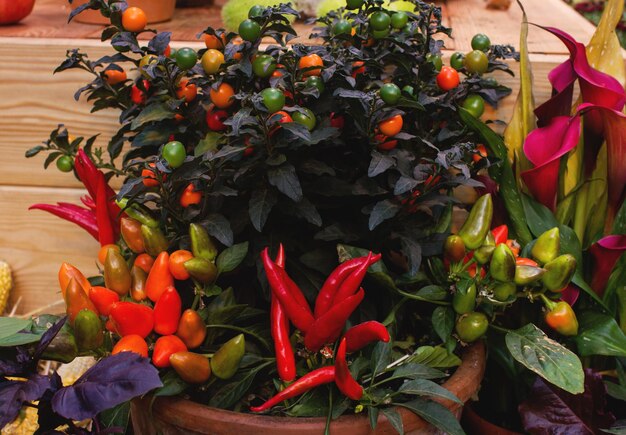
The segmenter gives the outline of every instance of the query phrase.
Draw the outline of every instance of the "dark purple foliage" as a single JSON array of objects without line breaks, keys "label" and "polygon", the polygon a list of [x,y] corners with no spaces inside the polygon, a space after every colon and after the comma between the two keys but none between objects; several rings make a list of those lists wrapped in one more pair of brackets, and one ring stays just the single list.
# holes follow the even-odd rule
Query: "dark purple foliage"
[{"label": "dark purple foliage", "polygon": [[615,419],[611,413],[606,411],[606,389],[599,374],[587,369],[585,373],[585,390],[583,394],[574,395],[548,384],[541,378],[537,378],[526,401],[519,406],[519,411],[525,431],[532,434],[549,435],[561,434],[576,435],[593,435],[611,426]]},{"label": "dark purple foliage", "polygon": [[20,381],[4,380],[0,382],[0,427],[3,427],[14,420],[18,415],[20,410],[25,403],[37,400],[51,387],[51,380],[48,376],[34,375],[25,381]]},{"label": "dark purple foliage", "polygon": [[64,388],[55,394],[52,400],[52,407],[55,412],[67,418],[78,420],[92,418],[102,411],[112,408],[123,402],[146,393],[155,388],[162,386],[157,369],[150,364],[149,360],[131,352],[123,352],[101,360],[78,379],[72,386]]}]

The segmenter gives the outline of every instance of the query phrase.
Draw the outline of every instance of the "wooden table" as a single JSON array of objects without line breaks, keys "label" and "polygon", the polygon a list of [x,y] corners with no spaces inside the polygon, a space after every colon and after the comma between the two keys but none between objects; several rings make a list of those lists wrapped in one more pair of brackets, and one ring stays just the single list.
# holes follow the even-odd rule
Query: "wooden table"
[{"label": "wooden table", "polygon": [[[98,41],[102,27],[75,23],[67,24],[68,7],[66,0],[37,0],[33,13],[20,24],[0,28],[0,147],[2,154],[0,177],[0,256],[12,265],[17,286],[12,298],[22,297],[18,312],[27,312],[59,298],[56,273],[61,262],[68,261],[89,274],[97,273],[95,261],[98,243],[77,227],[40,211],[27,211],[29,205],[39,202],[77,202],[85,192],[71,175],[63,174],[53,168],[43,171],[43,158],[24,159],[25,150],[43,141],[57,124],[64,123],[74,135],[90,136],[102,132],[102,145],[116,128],[116,112],[89,114],[90,104],[73,101],[74,91],[90,79],[86,73],[71,71],[53,75],[52,71],[64,59],[67,48],[79,47],[94,59],[111,52],[110,47]],[[468,51],[470,38],[477,32],[487,32],[493,42],[518,45],[521,12],[514,4],[509,11],[486,10],[483,0],[447,0],[442,6],[445,24],[454,28],[454,38],[446,41],[448,51]],[[525,0],[525,5],[530,21],[561,28],[586,43],[594,31],[593,26],[560,0]],[[536,28],[530,28],[529,47],[534,68],[536,100],[541,102],[549,96],[546,76],[549,70],[565,58],[565,48],[556,38]],[[202,47],[195,35],[209,25],[219,27],[219,5],[209,8],[177,9],[174,20],[155,26],[173,32],[173,46]],[[515,96],[507,98],[496,113],[487,114],[508,121]],[[516,81],[502,74],[498,79],[513,88],[513,96],[517,93]],[[295,24],[299,33],[305,34],[309,31],[304,24]]]}]

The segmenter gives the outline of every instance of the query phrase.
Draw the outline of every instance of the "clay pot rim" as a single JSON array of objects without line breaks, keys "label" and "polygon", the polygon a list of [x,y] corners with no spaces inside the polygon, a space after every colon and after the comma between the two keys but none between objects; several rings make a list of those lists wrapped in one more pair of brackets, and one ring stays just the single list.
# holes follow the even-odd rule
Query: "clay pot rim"
[{"label": "clay pot rim", "polygon": [[[235,412],[211,407],[194,402],[190,400],[175,396],[173,397],[157,397],[153,404],[153,412],[163,416],[167,414],[176,415],[178,422],[185,422],[185,415],[199,417],[206,415],[225,423],[236,423],[245,420],[248,428],[255,427],[264,428],[276,424],[301,427],[303,429],[326,424],[326,417],[282,417]],[[452,375],[442,386],[457,396],[463,404],[467,402],[476,392],[484,374],[486,363],[486,355],[484,342],[480,341],[466,348],[462,356],[462,363]],[[367,415],[344,415],[333,421],[334,428],[339,425],[349,427],[358,422],[368,420]],[[404,421],[420,418],[406,408],[399,407],[397,409]],[[454,412],[463,406],[463,405],[443,399],[434,399]],[[379,424],[386,422],[386,417],[380,412]],[[148,396],[141,400],[149,402],[153,397]],[[183,426],[182,429],[190,429]]]}]

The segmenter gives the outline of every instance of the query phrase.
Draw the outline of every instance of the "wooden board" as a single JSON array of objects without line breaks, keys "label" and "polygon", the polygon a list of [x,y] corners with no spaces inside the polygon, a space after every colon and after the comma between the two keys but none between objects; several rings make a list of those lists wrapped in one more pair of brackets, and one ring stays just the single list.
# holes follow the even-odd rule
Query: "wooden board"
[{"label": "wooden board", "polygon": [[87,275],[97,274],[95,260],[99,247],[98,243],[88,234],[74,225],[42,211],[36,210],[29,211],[28,207],[34,203],[64,201],[76,203],[85,192],[79,189],[29,187],[19,186],[0,186],[0,258],[8,262],[12,267],[15,287],[10,300],[11,305],[21,296],[18,312],[24,313],[53,302],[60,298],[57,276],[58,269],[63,261],[68,262],[79,268]]}]

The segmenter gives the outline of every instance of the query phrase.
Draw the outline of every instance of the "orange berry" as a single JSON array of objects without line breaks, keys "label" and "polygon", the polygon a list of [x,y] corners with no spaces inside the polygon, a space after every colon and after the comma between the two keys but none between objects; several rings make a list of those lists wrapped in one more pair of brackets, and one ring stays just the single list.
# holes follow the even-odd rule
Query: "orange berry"
[{"label": "orange berry", "polygon": [[403,119],[401,115],[396,115],[392,117],[381,121],[378,125],[378,129],[379,127],[381,133],[386,136],[393,137],[401,131],[403,124]]},{"label": "orange berry", "polygon": [[300,70],[308,69],[302,73],[303,77],[316,76],[321,75],[321,71],[323,67],[323,60],[319,55],[315,54],[310,54],[300,58],[298,66]]},{"label": "orange berry", "polygon": [[180,198],[180,204],[183,208],[187,208],[191,205],[196,205],[200,203],[202,199],[202,193],[195,190],[193,183],[190,183],[185,189]]},{"label": "orange berry", "polygon": [[211,88],[210,93],[210,98],[213,103],[217,108],[224,109],[229,107],[236,101],[232,98],[234,95],[234,90],[232,86],[227,83],[221,83],[217,89]]},{"label": "orange berry", "polygon": [[125,71],[122,71],[111,69],[104,71],[103,75],[107,83],[112,86],[123,82],[127,80],[127,75]]},{"label": "orange berry", "polygon": [[147,22],[147,17],[144,11],[137,7],[129,7],[123,12],[122,17],[122,25],[124,29],[130,32],[140,32],[146,28]]}]

